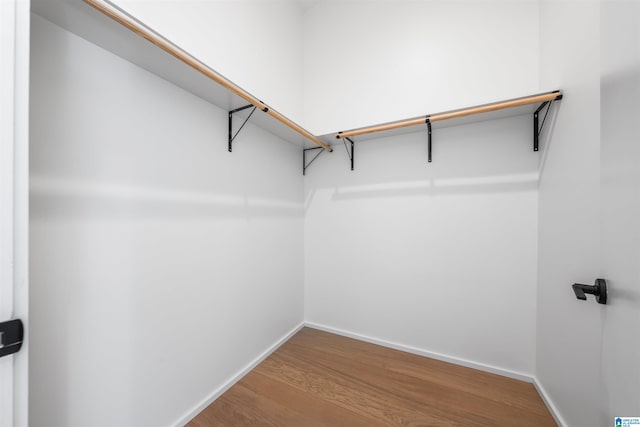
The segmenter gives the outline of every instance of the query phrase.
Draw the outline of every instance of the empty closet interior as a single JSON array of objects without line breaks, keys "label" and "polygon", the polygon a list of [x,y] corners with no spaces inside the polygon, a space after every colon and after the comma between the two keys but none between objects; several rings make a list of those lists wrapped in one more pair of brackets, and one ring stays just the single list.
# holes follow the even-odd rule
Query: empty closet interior
[{"label": "empty closet interior", "polygon": [[[582,121],[597,98],[600,75],[581,51],[599,42],[587,24],[600,25],[600,16],[591,3],[402,1],[228,1],[32,0],[30,102],[30,420],[33,425],[80,425],[179,425],[185,423],[304,325],[535,383],[559,423],[580,423],[586,415],[572,405],[573,386],[558,382],[555,373],[566,368],[571,379],[587,374],[568,367],[571,349],[558,356],[556,346],[585,314],[572,312],[575,302],[551,258],[565,252],[550,235],[560,232],[552,213],[567,202],[556,194],[569,158],[579,150],[594,160],[598,135]],[[574,167],[585,188],[595,186]],[[564,310],[576,316],[567,324],[560,313]],[[581,209],[592,200],[590,195],[578,201]],[[559,19],[578,13],[579,21]]]}]

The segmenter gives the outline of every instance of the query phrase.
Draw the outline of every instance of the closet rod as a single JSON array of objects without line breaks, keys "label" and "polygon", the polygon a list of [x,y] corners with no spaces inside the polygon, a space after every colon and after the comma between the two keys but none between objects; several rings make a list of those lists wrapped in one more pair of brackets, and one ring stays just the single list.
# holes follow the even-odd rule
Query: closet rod
[{"label": "closet rod", "polygon": [[274,118],[311,141],[321,147],[328,151],[334,151],[331,147],[309,132],[281,114],[277,111],[269,107],[261,101],[206,65],[127,14],[106,0],[83,0],[88,4],[125,27],[157,46],[163,50],[238,96]]},{"label": "closet rod", "polygon": [[449,112],[439,113],[412,119],[405,120],[363,128],[338,133],[334,136],[338,139],[356,136],[371,133],[385,131],[410,126],[425,124],[427,119],[431,122],[446,120],[476,114],[488,112],[530,104],[548,101],[557,99],[562,96],[559,91],[547,93],[489,104],[462,109]]}]

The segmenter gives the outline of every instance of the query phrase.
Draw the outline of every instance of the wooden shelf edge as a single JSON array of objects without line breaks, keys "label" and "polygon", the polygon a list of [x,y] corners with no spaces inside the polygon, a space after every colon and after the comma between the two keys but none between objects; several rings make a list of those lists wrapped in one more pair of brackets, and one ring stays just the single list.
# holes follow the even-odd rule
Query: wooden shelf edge
[{"label": "wooden shelf edge", "polygon": [[455,110],[426,115],[414,118],[402,120],[334,133],[334,138],[339,139],[386,131],[424,124],[426,124],[428,119],[431,123],[458,118],[478,114],[485,113],[532,104],[561,99],[563,95],[560,90],[547,92],[486,104],[479,105]]},{"label": "wooden shelf edge", "polygon": [[126,13],[107,0],[83,0],[84,2],[139,36],[145,39],[167,53],[228,90],[244,100],[272,117],[310,141],[328,151],[334,151],[331,147],[305,129],[232,82],[202,62]]},{"label": "wooden shelf edge", "polygon": [[[320,136],[316,136],[240,87],[116,6],[109,0],[32,0],[32,11],[76,34],[143,68],[223,109],[231,110],[247,103],[265,112],[251,118],[257,126],[285,140],[306,148],[310,143],[327,151],[333,151],[331,141],[342,138],[385,132],[385,136],[392,134],[413,132],[410,127],[426,123],[427,119],[432,123],[441,123],[454,118],[449,124],[453,126],[470,121],[485,120],[487,116],[483,116],[479,119],[467,119],[463,117],[516,107],[514,110],[528,110],[528,104],[560,99],[562,95],[560,91],[548,92],[450,111],[443,112]],[[506,114],[502,112],[496,114],[500,117]],[[521,112],[508,115],[525,114]]]}]

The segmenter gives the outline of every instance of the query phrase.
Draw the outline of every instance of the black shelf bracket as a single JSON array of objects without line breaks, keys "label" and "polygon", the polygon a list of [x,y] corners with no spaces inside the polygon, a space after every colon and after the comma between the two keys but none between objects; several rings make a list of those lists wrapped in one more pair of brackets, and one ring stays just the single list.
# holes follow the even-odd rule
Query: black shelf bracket
[{"label": "black shelf bracket", "polygon": [[[306,171],[309,166],[321,155],[325,148],[321,147],[312,147],[314,148],[303,149],[303,176],[306,175]],[[316,151],[319,150],[311,160],[307,163],[307,152],[310,151]]]},{"label": "black shelf bracket", "polygon": [[[236,137],[242,129],[246,124],[255,111],[257,107],[256,107],[251,104],[245,106],[237,108],[228,112],[228,151],[232,153],[232,144]],[[233,115],[238,112],[242,111],[252,107],[254,108],[249,115],[244,121],[237,131],[233,134]]]},{"label": "black shelf bracket", "polygon": [[[555,99],[548,101],[543,102],[535,111],[533,117],[533,151],[535,152],[539,151],[539,137],[542,132],[547,117],[552,105],[554,101],[563,99],[563,95],[558,95]],[[547,107],[541,124],[539,124],[539,116],[541,112],[545,107]]]},{"label": "black shelf bracket", "polygon": [[431,125],[430,116],[426,116],[426,120],[428,135],[427,147],[428,155],[428,162],[431,163],[432,161],[432,129]]},{"label": "black shelf bracket", "polygon": [[19,319],[12,320],[0,323],[0,357],[7,356],[16,353],[21,349],[24,336],[24,327],[22,321]]},{"label": "black shelf bracket", "polygon": [[[351,170],[352,172],[354,169],[354,142],[351,138],[347,137],[346,138],[342,138],[342,141],[345,147],[345,149],[350,160]],[[350,145],[350,150],[347,145],[346,141],[349,141]]]}]

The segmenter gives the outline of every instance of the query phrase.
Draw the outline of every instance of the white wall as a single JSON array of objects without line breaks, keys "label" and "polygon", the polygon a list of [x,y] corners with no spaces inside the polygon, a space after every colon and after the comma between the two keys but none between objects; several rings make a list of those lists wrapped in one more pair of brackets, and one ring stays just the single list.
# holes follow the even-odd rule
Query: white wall
[{"label": "white wall", "polygon": [[601,78],[600,82],[601,128],[601,205],[603,214],[602,223],[602,275],[606,278],[611,289],[611,300],[603,316],[604,324],[602,331],[602,367],[605,401],[600,401],[605,407],[609,421],[612,417],[640,413],[640,341],[638,337],[640,322],[640,208],[640,133],[636,120],[640,115],[640,9],[640,2],[607,0],[601,3]]},{"label": "white wall", "polygon": [[449,1],[329,0],[321,2],[306,12],[304,18],[304,124],[311,131],[321,135],[333,132],[531,94],[539,91],[538,6],[538,1],[464,0]]},{"label": "white wall", "polygon": [[601,355],[606,350],[601,347],[602,317],[608,307],[577,301],[571,289],[573,282],[591,284],[601,274],[600,241],[600,49],[600,7],[597,1],[545,1],[541,3],[540,20],[541,84],[562,88],[565,98],[557,105],[552,122],[545,129],[540,181],[539,216],[539,244],[536,377],[559,410],[560,415],[569,426],[594,425],[609,425],[613,420],[604,416],[601,403],[602,379],[599,373]]},{"label": "white wall", "polygon": [[[509,371],[531,375],[534,371],[537,222],[537,154],[531,151],[531,117],[526,116],[435,130],[434,163],[426,164],[426,132],[356,143],[356,170],[351,172],[342,147],[314,162],[305,179],[305,316],[309,322]],[[319,134],[538,92],[538,2],[459,2],[323,1],[304,12],[305,126]]]},{"label": "white wall", "polygon": [[235,83],[295,122],[302,122],[302,9],[295,0],[219,0],[211,1],[189,0],[115,0],[114,3]]},{"label": "white wall", "polygon": [[233,153],[227,153],[227,113],[34,15],[32,36],[31,163],[31,299],[30,424],[34,426],[160,426],[175,423],[215,390],[303,320],[303,217],[300,149],[248,124],[238,137]]},{"label": "white wall", "polygon": [[433,163],[427,164],[425,132],[355,143],[355,171],[350,171],[346,153],[339,147],[330,155],[323,154],[309,169],[305,178],[305,313],[307,321],[389,342],[530,376],[534,372],[537,235],[537,175],[538,155],[532,151],[530,115],[434,130]]},{"label": "white wall", "polygon": [[29,121],[29,0],[10,0],[0,2],[0,287],[0,320],[21,319],[25,328],[25,335],[20,352],[0,358],[0,426],[20,427],[28,425],[28,354],[29,350],[28,275],[28,192],[29,165],[28,161]]}]

